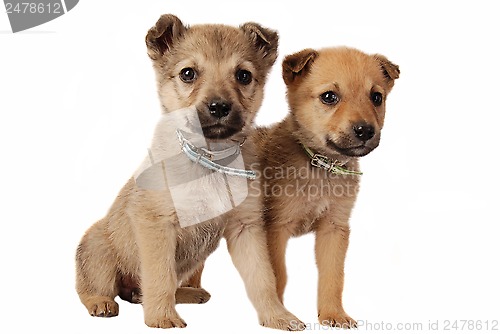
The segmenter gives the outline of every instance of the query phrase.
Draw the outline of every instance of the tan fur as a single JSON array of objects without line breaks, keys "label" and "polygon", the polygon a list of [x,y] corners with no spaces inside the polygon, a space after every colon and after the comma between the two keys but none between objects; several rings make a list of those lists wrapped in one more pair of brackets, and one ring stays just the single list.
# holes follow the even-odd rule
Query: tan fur
[{"label": "tan fur", "polygon": [[[312,232],[316,234],[315,254],[319,273],[318,292],[318,315],[320,323],[341,326],[355,326],[356,322],[345,313],[342,304],[342,295],[344,280],[344,263],[349,240],[349,218],[358,192],[359,176],[346,176],[334,175],[323,169],[311,166],[310,160],[300,143],[309,146],[314,152],[322,154],[340,162],[349,170],[358,171],[358,157],[367,154],[378,146],[385,113],[385,100],[399,74],[399,68],[380,55],[368,55],[354,49],[342,48],[317,50],[308,49],[286,57],[283,62],[283,77],[287,86],[290,113],[284,121],[268,129],[261,129],[254,135],[260,157],[268,247],[277,281],[277,292],[282,301],[287,279],[285,261],[286,242],[290,237]],[[353,128],[353,124],[368,124],[373,126],[373,136],[362,145]],[[321,95],[329,90],[339,96],[339,102],[332,106],[322,102]],[[370,97],[374,91],[383,93],[383,101],[380,106],[375,106]]]},{"label": "tan fur", "polygon": [[[250,195],[238,208],[212,220],[183,228],[179,224],[169,192],[140,189],[132,178],[123,188],[106,216],[91,227],[83,237],[76,253],[77,282],[76,288],[82,302],[93,316],[114,316],[118,314],[118,304],[113,300],[117,295],[132,302],[143,302],[145,324],[151,327],[185,327],[185,323],[175,310],[175,302],[203,303],[211,296],[198,285],[203,261],[216,249],[222,236],[226,238],[231,256],[244,281],[248,295],[255,307],[262,325],[286,330],[300,321],[282,306],[275,291],[275,280],[267,251],[260,203],[259,180],[249,181]],[[264,84],[268,73],[277,56],[278,36],[275,32],[253,23],[247,23],[238,28],[219,25],[184,26],[178,18],[172,15],[163,15],[145,37],[148,51],[156,73],[161,104],[165,113],[195,104],[202,126],[219,123],[221,127],[210,132],[209,142],[245,138],[262,100]],[[225,101],[231,105],[231,113],[219,121],[210,116],[209,108],[210,101]],[[255,153],[252,141],[248,140],[243,147],[244,161],[248,164],[255,162]],[[235,72],[241,69],[250,70],[253,79],[249,84],[243,85],[235,79]],[[187,83],[181,79],[180,73],[185,67],[196,70],[196,80]],[[231,134],[224,133],[228,128]]]}]

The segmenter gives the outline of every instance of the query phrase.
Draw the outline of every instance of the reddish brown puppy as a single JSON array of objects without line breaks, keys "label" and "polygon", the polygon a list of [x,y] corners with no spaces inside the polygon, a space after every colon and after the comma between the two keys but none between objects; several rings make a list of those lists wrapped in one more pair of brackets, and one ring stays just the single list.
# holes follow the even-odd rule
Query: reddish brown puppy
[{"label": "reddish brown puppy", "polygon": [[282,301],[286,282],[285,252],[288,238],[311,232],[316,234],[315,254],[319,273],[318,292],[318,313],[320,323],[334,325],[355,326],[356,322],[343,311],[342,296],[344,281],[344,264],[350,233],[349,218],[358,193],[359,177],[358,158],[369,153],[378,146],[385,115],[386,99],[399,75],[399,68],[382,55],[369,55],[354,49],[346,48],[331,48],[318,51],[307,49],[286,57],[283,62],[283,77],[287,87],[290,112],[284,121],[268,129],[262,129],[255,134],[259,150],[268,245],[273,267],[277,280],[277,291]]}]

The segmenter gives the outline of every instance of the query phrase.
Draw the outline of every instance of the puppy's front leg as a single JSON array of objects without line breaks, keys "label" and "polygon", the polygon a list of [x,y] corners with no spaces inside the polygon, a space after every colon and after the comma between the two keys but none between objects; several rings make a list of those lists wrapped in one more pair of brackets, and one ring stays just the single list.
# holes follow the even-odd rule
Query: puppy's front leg
[{"label": "puppy's front leg", "polygon": [[266,237],[263,224],[247,223],[230,223],[230,228],[226,229],[225,236],[227,241],[227,245],[234,264],[244,281],[247,293],[258,314],[260,324],[264,326],[284,330],[301,330],[305,329],[305,325],[285,308],[279,299],[276,290],[276,282],[270,261],[266,244]]},{"label": "puppy's front leg", "polygon": [[136,220],[135,229],[136,237],[141,264],[141,278],[142,300],[146,326],[158,328],[185,327],[186,323],[183,320],[177,313],[175,309],[175,296],[178,283],[177,278],[175,257],[177,238],[177,234],[172,224],[164,219],[159,219],[154,221],[143,218],[140,222]]},{"label": "puppy's front leg", "polygon": [[348,246],[350,230],[348,224],[342,225],[324,221],[320,223],[316,232],[316,239],[315,250],[319,276],[318,289],[318,317],[321,324],[333,326],[342,326],[342,328],[347,328],[356,327],[356,321],[347,315],[344,310],[342,304],[342,295],[344,283],[344,268],[345,258]]},{"label": "puppy's front leg", "polygon": [[286,261],[285,253],[288,239],[290,238],[290,234],[287,229],[279,225],[277,226],[272,224],[267,229],[267,241],[271,263],[276,280],[276,287],[279,299],[283,303],[284,290],[287,282]]}]

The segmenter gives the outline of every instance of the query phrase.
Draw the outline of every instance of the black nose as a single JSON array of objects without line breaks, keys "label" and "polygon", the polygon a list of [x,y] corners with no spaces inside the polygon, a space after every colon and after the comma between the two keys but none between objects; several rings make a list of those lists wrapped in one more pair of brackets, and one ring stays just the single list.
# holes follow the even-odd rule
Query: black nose
[{"label": "black nose", "polygon": [[218,118],[222,118],[227,116],[230,112],[231,108],[231,104],[223,101],[212,101],[208,106],[209,111],[212,116]]},{"label": "black nose", "polygon": [[374,137],[375,133],[375,131],[374,127],[368,124],[364,123],[358,123],[353,126],[353,130],[356,137],[362,141],[366,142],[367,141]]}]

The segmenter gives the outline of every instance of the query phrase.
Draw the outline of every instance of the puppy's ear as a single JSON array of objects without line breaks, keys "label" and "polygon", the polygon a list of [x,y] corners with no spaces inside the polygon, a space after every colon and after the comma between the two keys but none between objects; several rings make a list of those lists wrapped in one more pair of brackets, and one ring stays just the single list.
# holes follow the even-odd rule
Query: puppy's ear
[{"label": "puppy's ear", "polygon": [[392,88],[396,79],[399,78],[400,73],[399,66],[391,62],[384,56],[379,54],[376,54],[373,56],[379,63],[382,71],[388,83],[390,89],[391,88]]},{"label": "puppy's ear", "polygon": [[318,56],[318,52],[312,49],[306,49],[291,55],[287,55],[283,61],[282,68],[283,73],[282,74],[286,85],[291,84],[298,77],[305,75],[309,70],[310,66]]},{"label": "puppy's ear", "polygon": [[148,32],[145,38],[149,57],[153,60],[159,59],[165,52],[169,50],[176,41],[184,34],[187,29],[176,15],[166,14],[161,16],[154,26]]},{"label": "puppy's ear", "polygon": [[240,26],[240,27],[251,41],[258,51],[264,61],[264,64],[269,68],[273,65],[277,58],[279,39],[278,33],[276,31],[266,28],[265,28],[258,24],[253,22],[248,22]]}]

